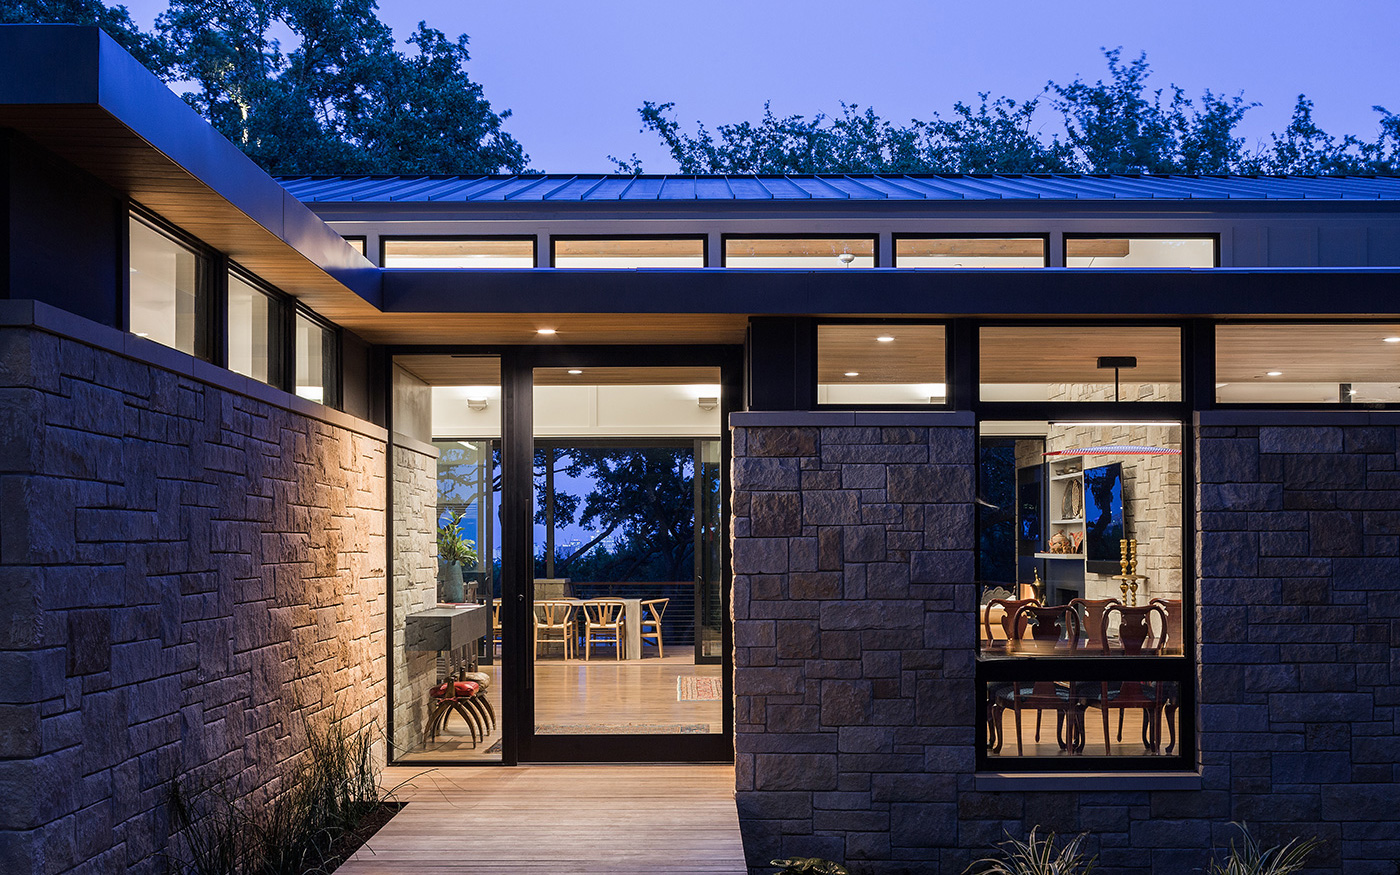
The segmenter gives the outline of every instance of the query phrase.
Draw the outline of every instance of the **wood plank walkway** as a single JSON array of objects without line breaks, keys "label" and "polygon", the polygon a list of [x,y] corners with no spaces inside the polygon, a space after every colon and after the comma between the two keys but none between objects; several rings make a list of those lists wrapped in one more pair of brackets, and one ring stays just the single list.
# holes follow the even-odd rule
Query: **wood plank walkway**
[{"label": "wood plank walkway", "polygon": [[340,868],[336,875],[401,875],[412,872],[439,875],[654,875],[742,875],[746,873],[733,794],[734,772],[730,765],[533,765],[512,767],[437,768],[392,767],[384,771],[388,785],[405,782],[396,795],[409,804]]}]

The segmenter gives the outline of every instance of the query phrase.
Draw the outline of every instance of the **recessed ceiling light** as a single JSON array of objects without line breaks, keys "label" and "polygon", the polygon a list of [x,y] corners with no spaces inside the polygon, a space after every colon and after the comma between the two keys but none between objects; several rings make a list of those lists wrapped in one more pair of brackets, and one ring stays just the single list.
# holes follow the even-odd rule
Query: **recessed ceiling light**
[{"label": "recessed ceiling light", "polygon": [[537,334],[542,335],[554,335],[558,332],[553,328],[541,328],[537,330]]},{"label": "recessed ceiling light", "polygon": [[1283,372],[1279,371],[1270,371],[1265,373],[1267,376],[1274,377],[1281,376]]},{"label": "recessed ceiling light", "polygon": [[579,375],[584,372],[580,369],[568,369],[567,373],[571,375]]},{"label": "recessed ceiling light", "polygon": [[891,342],[895,340],[894,336],[888,335],[881,335],[876,338],[877,342],[886,343]]},{"label": "recessed ceiling light", "polygon": [[844,372],[846,377],[854,377],[859,376],[859,372],[852,371],[848,372]]},{"label": "recessed ceiling light", "polygon": [[1383,342],[1390,343],[1400,343],[1400,336],[1391,336],[1383,338]]}]

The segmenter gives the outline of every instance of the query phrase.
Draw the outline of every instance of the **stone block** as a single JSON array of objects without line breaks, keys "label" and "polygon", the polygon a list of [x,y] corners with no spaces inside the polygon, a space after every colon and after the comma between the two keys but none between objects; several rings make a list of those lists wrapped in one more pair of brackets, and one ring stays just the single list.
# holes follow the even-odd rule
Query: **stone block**
[{"label": "stone block", "polygon": [[1259,428],[1259,448],[1262,453],[1298,454],[1306,456],[1339,453],[1343,451],[1343,429],[1336,427],[1305,427],[1291,426],[1279,427],[1268,426]]},{"label": "stone block", "polygon": [[800,534],[802,529],[801,509],[803,505],[796,492],[756,492],[751,496],[750,507],[751,535],[759,538],[782,537],[792,537]]},{"label": "stone block", "polygon": [[837,789],[837,762],[835,757],[817,754],[789,753],[762,753],[754,755],[754,788],[760,791],[823,791]]},{"label": "stone block", "polygon": [[801,500],[801,521],[803,525],[814,526],[852,525],[860,523],[860,510],[857,496],[854,492],[844,491],[804,491]]},{"label": "stone block", "polygon": [[780,573],[787,571],[787,541],[782,538],[735,538],[732,549],[734,572],[738,574],[757,574]]},{"label": "stone block", "polygon": [[803,428],[784,427],[780,428],[751,428],[746,430],[748,457],[795,457],[816,455],[818,446],[818,431],[813,428]]},{"label": "stone block", "polygon": [[843,527],[843,552],[846,562],[878,562],[884,560],[886,556],[885,532],[882,526],[853,525]]},{"label": "stone block", "polygon": [[933,504],[970,503],[972,498],[972,469],[970,465],[898,465],[888,468],[886,492],[889,501],[912,504]]},{"label": "stone block", "polygon": [[1309,514],[1309,543],[1312,556],[1346,557],[1359,555],[1362,551],[1362,518],[1359,512],[1332,511],[1328,512],[1316,511]]},{"label": "stone block", "polygon": [[821,683],[821,723],[827,726],[844,726],[861,725],[869,722],[871,714],[871,691],[869,682],[860,681],[828,680]]},{"label": "stone block", "polygon": [[733,469],[733,489],[737,492],[780,491],[795,490],[799,487],[800,471],[796,458],[742,458],[736,454]]},{"label": "stone block", "polygon": [[951,803],[897,803],[890,806],[890,841],[892,846],[904,848],[938,848],[955,846],[957,842],[958,810],[956,805]]}]

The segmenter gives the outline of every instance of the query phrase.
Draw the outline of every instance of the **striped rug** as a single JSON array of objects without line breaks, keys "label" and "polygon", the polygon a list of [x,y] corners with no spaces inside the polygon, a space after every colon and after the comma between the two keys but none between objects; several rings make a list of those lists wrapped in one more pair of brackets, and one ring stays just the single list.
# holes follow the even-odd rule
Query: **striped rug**
[{"label": "striped rug", "polygon": [[678,701],[717,701],[721,699],[722,689],[721,679],[717,677],[706,676],[680,675],[677,679],[677,695]]}]

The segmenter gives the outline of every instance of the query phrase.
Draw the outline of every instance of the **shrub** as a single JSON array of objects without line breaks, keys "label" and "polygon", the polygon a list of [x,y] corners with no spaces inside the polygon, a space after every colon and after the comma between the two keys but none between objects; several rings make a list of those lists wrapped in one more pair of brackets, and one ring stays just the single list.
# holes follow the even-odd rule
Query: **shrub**
[{"label": "shrub", "polygon": [[1088,837],[1087,833],[1080,833],[1057,851],[1054,847],[1055,835],[1052,831],[1043,840],[1037,837],[1038,826],[1031,830],[1027,841],[1022,842],[1008,835],[1008,840],[997,845],[1002,851],[1001,856],[980,859],[970,864],[965,871],[986,875],[1089,875],[1097,865],[1097,857],[1087,859],[1080,848]]},{"label": "shrub", "polygon": [[1230,844],[1228,854],[1223,862],[1215,861],[1213,852],[1209,875],[1291,875],[1302,870],[1307,857],[1321,844],[1316,838],[1305,840],[1293,838],[1286,845],[1262,849],[1252,836],[1245,823],[1234,823],[1241,833],[1240,846],[1236,847],[1233,839]]}]

